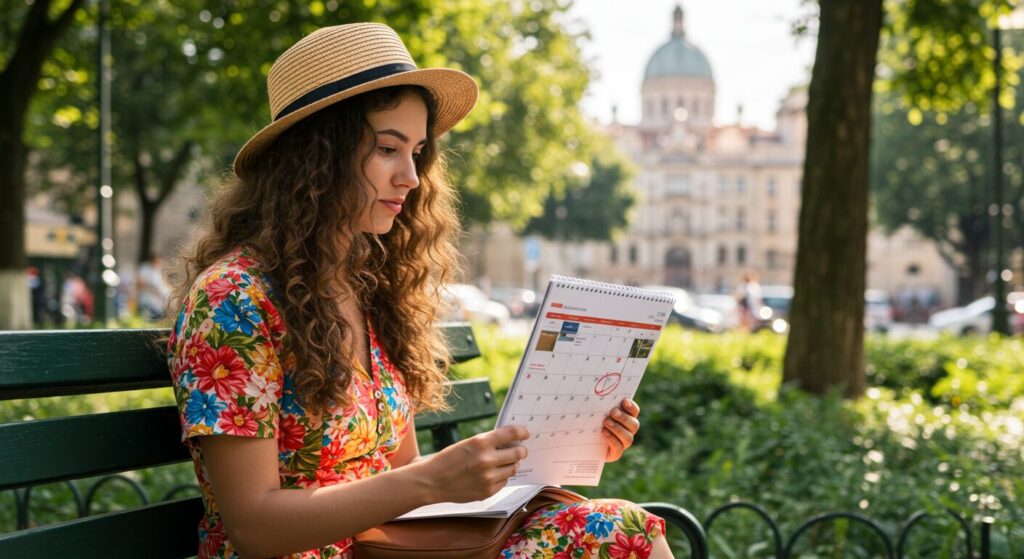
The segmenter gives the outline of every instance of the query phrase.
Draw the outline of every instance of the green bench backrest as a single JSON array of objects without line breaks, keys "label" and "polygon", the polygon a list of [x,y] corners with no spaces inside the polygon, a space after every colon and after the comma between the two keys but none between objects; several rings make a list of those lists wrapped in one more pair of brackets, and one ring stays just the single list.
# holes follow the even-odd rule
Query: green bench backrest
[{"label": "green bench backrest", "polygon": [[[174,406],[0,424],[0,446],[4,453],[0,465],[0,491],[167,464],[190,459],[180,440],[180,428]],[[48,396],[103,393],[170,385],[165,357],[155,340],[167,335],[165,330],[86,330],[82,331],[0,332],[0,401]],[[197,550],[196,527],[203,510],[199,497],[192,497],[0,535],[0,558],[49,556],[86,557],[189,557]],[[457,439],[456,423],[491,416],[497,412],[487,379],[453,381],[450,413],[423,413],[416,417],[417,429],[431,429],[436,447],[443,447]],[[481,355],[469,324],[448,324],[443,327],[455,362],[462,362]]]}]

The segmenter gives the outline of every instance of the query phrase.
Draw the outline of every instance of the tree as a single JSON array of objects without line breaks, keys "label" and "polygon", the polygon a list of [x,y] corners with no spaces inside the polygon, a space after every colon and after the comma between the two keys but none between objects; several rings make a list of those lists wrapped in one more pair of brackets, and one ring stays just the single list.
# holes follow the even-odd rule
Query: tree
[{"label": "tree", "polygon": [[[821,393],[838,386],[850,398],[859,395],[864,388],[863,351],[863,301],[868,204],[868,167],[871,130],[870,110],[882,19],[882,0],[851,2],[840,0],[820,0],[820,21],[817,50],[809,94],[807,151],[804,166],[803,191],[790,334],[785,357],[783,380],[811,393]],[[1009,10],[1011,0],[891,0],[885,4],[889,21],[887,32],[908,42],[899,60],[886,68],[879,87],[901,93],[903,101],[910,107],[932,106],[951,111],[969,101],[984,99],[986,82],[991,89],[991,65],[984,41],[987,20]]]},{"label": "tree", "polygon": [[555,191],[549,192],[544,201],[542,215],[530,219],[523,233],[539,235],[548,239],[561,241],[610,240],[628,224],[628,213],[635,203],[636,199],[629,181],[632,173],[627,164],[609,147],[606,153],[592,158],[589,166],[580,161],[575,165],[579,170],[561,193]]},{"label": "tree", "polygon": [[863,299],[865,286],[871,95],[876,54],[882,18],[882,0],[821,0],[818,42],[809,90],[807,150],[804,165],[794,295],[790,317],[791,328],[786,352],[783,378],[812,393],[822,393],[831,387],[840,386],[849,397],[859,395],[863,388]]},{"label": "tree", "polygon": [[[447,139],[455,154],[450,163],[454,183],[461,189],[469,221],[484,222],[500,217],[521,224],[540,211],[544,194],[565,184],[564,161],[588,157],[579,139],[587,133],[578,105],[590,77],[575,42],[579,35],[569,33],[563,22],[568,7],[557,0],[515,4],[486,0],[353,3],[325,2],[290,4],[268,0],[148,2],[125,0],[112,4],[114,70],[114,188],[130,186],[139,198],[143,235],[140,258],[149,253],[152,224],[160,205],[183,180],[190,165],[199,177],[228,167],[236,151],[257,125],[269,121],[264,82],[272,60],[292,43],[318,27],[351,21],[382,20],[400,32],[420,66],[450,66],[466,70],[481,82],[481,99],[473,113]],[[96,124],[93,12],[88,12],[48,66],[30,135],[37,150],[36,187],[56,192],[71,211],[89,202],[87,194],[96,182],[93,160]],[[43,180],[52,169],[74,172],[57,183]]]},{"label": "tree", "polygon": [[[879,223],[889,231],[908,225],[935,242],[944,260],[957,270],[960,278],[959,303],[963,304],[985,294],[988,289],[991,223],[989,212],[993,140],[991,114],[972,100],[958,110],[946,112],[905,107],[894,93],[881,93],[877,100],[874,116],[876,134],[872,149],[872,190],[874,197],[874,213]],[[1004,129],[1012,132],[1005,145],[1008,200],[1022,201],[1024,166],[1023,114],[1014,114],[1012,101],[1024,97],[1022,74],[1010,73],[1006,82],[1017,85],[1015,96],[1004,95]],[[1011,51],[1024,52],[1024,32],[1006,36]],[[1024,229],[1019,206],[1013,215],[1018,244],[1024,247]],[[880,59],[887,59],[894,47],[882,48]]]},{"label": "tree", "polygon": [[[67,31],[84,0],[71,0],[61,8],[52,6],[51,0],[37,0],[30,6],[16,6],[3,11],[22,12],[21,25],[16,32],[12,25],[12,19],[4,18],[3,43],[0,76],[0,152],[0,329],[26,328],[30,325],[29,296],[25,272],[25,188],[24,175],[28,154],[23,138],[29,104],[36,90],[43,63],[50,54],[59,38]],[[6,39],[16,34],[13,49],[9,50]]]}]

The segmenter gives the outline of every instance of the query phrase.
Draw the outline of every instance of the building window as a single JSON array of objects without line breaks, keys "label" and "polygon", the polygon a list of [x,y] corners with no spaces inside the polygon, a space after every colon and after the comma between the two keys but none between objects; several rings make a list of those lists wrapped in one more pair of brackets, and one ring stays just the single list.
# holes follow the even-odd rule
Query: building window
[{"label": "building window", "polygon": [[906,273],[909,276],[915,276],[920,274],[921,270],[919,264],[911,264],[907,266]]},{"label": "building window", "polygon": [[617,264],[618,260],[618,245],[611,245],[610,254],[610,264]]},{"label": "building window", "polygon": [[744,245],[738,245],[736,253],[736,259],[738,264],[742,265],[746,263],[746,250]]},{"label": "building window", "polygon": [[739,195],[745,193],[746,187],[746,180],[742,177],[738,177],[736,181],[736,190]]},{"label": "building window", "polygon": [[654,115],[654,104],[653,100],[649,99],[646,102],[646,113],[648,117],[653,117]]},{"label": "building window", "polygon": [[777,264],[777,252],[774,250],[768,250],[766,254],[766,267],[769,269],[775,269]]},{"label": "building window", "polygon": [[718,264],[723,265],[727,263],[728,257],[728,250],[724,245],[720,245],[718,251],[718,259],[717,257]]},{"label": "building window", "polygon": [[668,97],[663,97],[662,100],[662,116],[667,118],[669,114],[670,110],[669,109],[669,101]]},{"label": "building window", "polygon": [[776,194],[776,182],[774,178],[770,177],[767,183],[767,194],[769,198],[775,198]]},{"label": "building window", "polygon": [[685,195],[690,193],[689,177],[684,174],[669,174],[667,178],[667,185],[666,189],[668,194],[673,195]]},{"label": "building window", "polygon": [[718,229],[723,231],[728,229],[728,225],[726,215],[726,208],[720,206],[718,214]]},{"label": "building window", "polygon": [[632,244],[629,248],[628,256],[630,264],[636,264],[638,259],[638,250],[636,245]]},{"label": "building window", "polygon": [[769,210],[767,218],[767,227],[769,232],[774,232],[776,229],[776,214],[774,210]]},{"label": "building window", "polygon": [[745,230],[745,209],[740,207],[737,211],[736,220],[736,230],[741,231]]},{"label": "building window", "polygon": [[724,177],[720,177],[719,182],[719,194],[725,194],[727,189],[727,179]]},{"label": "building window", "polygon": [[672,210],[671,219],[671,224],[670,226],[673,233],[681,233],[685,231],[685,220],[682,211],[677,208]]}]

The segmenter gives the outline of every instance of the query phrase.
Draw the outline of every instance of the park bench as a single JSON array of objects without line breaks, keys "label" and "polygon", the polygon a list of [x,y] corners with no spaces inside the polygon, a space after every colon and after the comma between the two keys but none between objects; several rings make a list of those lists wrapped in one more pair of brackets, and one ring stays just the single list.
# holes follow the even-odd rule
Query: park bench
[{"label": "park bench", "polygon": [[[0,535],[0,558],[45,557],[132,557],[173,558],[194,556],[198,547],[197,526],[203,510],[198,491],[186,486],[174,489],[159,502],[128,510],[89,515],[96,493],[111,483],[129,483],[148,502],[144,487],[117,473],[190,460],[188,452],[180,442],[180,427],[175,406],[160,407],[0,424],[0,493],[6,498],[13,491],[17,509],[18,530]],[[0,402],[16,399],[111,392],[170,386],[165,356],[154,341],[168,333],[164,330],[76,330],[36,332],[0,332]],[[436,451],[459,440],[459,423],[496,417],[497,409],[488,379],[453,380],[450,413],[420,413],[416,418],[417,430],[429,430]],[[64,481],[75,497],[79,518],[51,525],[30,528],[31,487]],[[646,503],[642,505],[682,531],[690,545],[691,558],[707,558],[707,541],[701,524],[686,510],[666,503]],[[455,362],[464,362],[481,354],[468,324],[448,324],[444,328]],[[100,476],[84,496],[70,480]]]}]

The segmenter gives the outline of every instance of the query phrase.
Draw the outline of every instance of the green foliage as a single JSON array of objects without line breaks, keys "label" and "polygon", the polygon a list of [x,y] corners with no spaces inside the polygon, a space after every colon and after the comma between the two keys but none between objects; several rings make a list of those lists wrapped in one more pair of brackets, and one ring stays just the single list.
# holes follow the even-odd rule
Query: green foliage
[{"label": "green foliage", "polygon": [[[910,533],[906,557],[962,557],[963,541],[945,507],[976,523],[984,516],[994,517],[993,557],[1019,557],[1024,549],[1024,399],[1024,349],[1019,339],[991,338],[895,341],[873,336],[866,341],[868,394],[858,401],[844,401],[836,394],[817,399],[779,385],[785,339],[768,333],[711,335],[696,334],[673,327],[663,334],[637,395],[643,425],[635,446],[619,462],[607,465],[599,488],[575,488],[593,497],[614,496],[639,501],[670,501],[684,506],[703,519],[719,506],[737,500],[758,502],[778,521],[785,538],[812,515],[831,510],[855,511],[875,518],[892,538],[909,514],[924,509],[933,515]],[[169,389],[115,394],[14,401],[0,409],[0,421],[168,404],[172,398]],[[766,525],[750,511],[733,510],[716,519],[710,532],[713,557],[771,557],[770,533]],[[859,523],[838,520],[806,533],[795,550],[801,557],[876,557],[883,553],[876,536]],[[483,357],[456,367],[458,377],[489,376],[500,401],[506,393],[527,340],[520,337],[503,337],[496,329],[476,328]],[[35,493],[33,517],[45,522],[73,517],[70,493],[62,486],[50,486]],[[177,484],[193,481],[187,463],[132,474],[155,499]],[[123,485],[109,485],[98,499],[110,506],[133,506],[139,498]],[[13,498],[0,499],[0,531],[14,528]],[[484,420],[464,430],[464,435],[490,428],[494,420]]]},{"label": "green foliage", "polygon": [[[946,260],[956,265],[961,275],[968,277],[976,290],[983,290],[991,226],[989,212],[993,167],[992,91],[986,99],[966,101],[956,111],[942,111],[925,102],[923,107],[905,107],[905,99],[892,92],[879,92],[875,99],[871,174],[874,214],[879,224],[891,231],[906,225],[911,226],[925,237],[936,241]],[[1005,202],[1015,206],[1024,194],[1024,170],[1021,165],[1024,142],[1019,121],[1023,117],[1011,110],[1015,99],[1024,97],[1023,73],[1019,70],[1005,75],[1006,82],[1017,87],[1006,87],[1003,101],[1004,165],[1002,170]],[[1024,58],[1024,31],[1004,34],[1003,42],[1007,49],[1023,54],[1009,59]],[[1012,221],[1018,239],[1024,239],[1024,222],[1019,211],[1014,211]],[[891,45],[882,49],[881,59],[890,56]]]},{"label": "green foliage", "polygon": [[580,171],[576,180],[569,181],[562,193],[551,191],[545,199],[543,214],[530,220],[525,230],[525,234],[537,234],[547,238],[572,241],[595,240],[612,240],[615,234],[628,224],[628,213],[636,201],[630,182],[631,170],[628,163],[618,155],[610,145],[606,145],[604,155],[592,157],[589,166],[582,162],[577,163]]},{"label": "green foliage", "polygon": [[[814,514],[835,510],[855,511],[875,518],[893,539],[907,516],[922,508],[934,514],[909,534],[907,557],[962,557],[963,542],[954,520],[942,509],[947,506],[974,523],[984,516],[994,516],[993,557],[1016,557],[1024,551],[1024,508],[1018,504],[1024,484],[1024,395],[1024,356],[1020,340],[988,339],[891,340],[869,336],[866,346],[868,390],[866,398],[850,403],[834,394],[820,400],[780,386],[784,339],[765,332],[757,335],[703,335],[670,328],[658,345],[636,398],[642,409],[642,427],[635,446],[620,462],[607,465],[600,488],[575,488],[590,496],[616,496],[638,501],[669,501],[686,507],[703,519],[716,507],[735,500],[759,502],[779,523],[785,538]],[[830,522],[804,535],[796,551],[804,557],[878,557],[883,551],[877,536],[858,522]],[[750,511],[733,510],[716,520],[711,531],[713,557],[771,557],[770,530]],[[464,376],[488,375],[502,395],[516,368],[526,340],[496,339],[481,330],[478,337],[487,358],[458,368]]]},{"label": "green foliage", "polygon": [[[190,169],[199,177],[227,168],[241,144],[269,118],[264,80],[274,59],[297,39],[319,27],[355,21],[381,21],[399,31],[419,66],[449,66],[465,70],[481,83],[481,98],[473,112],[448,138],[454,154],[450,165],[453,181],[462,191],[466,218],[481,222],[502,218],[520,224],[541,212],[541,201],[551,190],[560,190],[571,174],[565,162],[589,160],[593,136],[578,107],[591,75],[577,44],[584,36],[568,27],[568,3],[555,0],[507,3],[490,0],[337,2],[284,3],[273,0],[214,1],[184,0],[180,2],[112,2],[110,18],[114,73],[113,86],[115,188],[137,184],[153,200],[187,174],[174,163],[181,158],[198,165]],[[37,151],[33,188],[50,190],[72,211],[80,211],[89,200],[89,188],[95,184],[95,132],[99,121],[96,100],[96,5],[90,4],[46,63],[29,119],[27,143]],[[15,3],[0,10],[6,28],[18,21],[24,10]],[[46,175],[55,168],[63,171],[59,178]],[[0,26],[4,36],[14,31]]]},{"label": "green foliage", "polygon": [[[985,106],[995,84],[995,74],[993,68],[994,49],[991,45],[990,34],[999,16],[1007,13],[1020,3],[1016,0],[890,0],[885,3],[887,24],[883,31],[879,56],[881,78],[876,85],[882,91],[893,91],[899,94],[905,107],[925,111],[933,110],[943,114],[958,111],[967,104]],[[1021,68],[1024,59],[1019,56],[1004,57],[1004,70],[1011,75]]]}]

